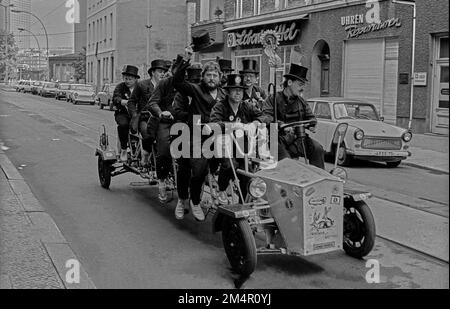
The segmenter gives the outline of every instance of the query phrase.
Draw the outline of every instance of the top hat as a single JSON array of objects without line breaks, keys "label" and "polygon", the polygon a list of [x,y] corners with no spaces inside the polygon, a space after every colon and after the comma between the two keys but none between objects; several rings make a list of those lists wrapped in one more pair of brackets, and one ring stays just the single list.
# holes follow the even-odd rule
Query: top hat
[{"label": "top hat", "polygon": [[222,72],[232,72],[235,70],[232,67],[232,61],[228,59],[220,59],[218,56],[217,61],[220,67]]},{"label": "top hat", "polygon": [[205,31],[199,31],[192,36],[192,47],[194,52],[197,52],[203,49],[205,49],[212,46],[215,42],[215,40],[211,38],[210,37],[209,32]]},{"label": "top hat", "polygon": [[242,74],[249,73],[259,74],[259,72],[257,62],[256,60],[246,59],[242,61],[243,65],[243,70],[238,73]]},{"label": "top hat", "polygon": [[168,71],[167,63],[166,60],[160,59],[158,59],[151,62],[151,67],[148,71],[149,73],[154,70],[159,69],[166,71]]},{"label": "top hat", "polygon": [[286,78],[291,78],[299,80],[305,82],[309,80],[306,77],[308,72],[308,68],[295,64],[291,64],[289,73],[283,76]]},{"label": "top hat", "polygon": [[242,75],[238,74],[231,74],[227,76],[227,85],[224,87],[223,88],[227,89],[232,88],[236,88],[247,89],[247,87],[245,87],[243,83],[243,79]]},{"label": "top hat", "polygon": [[130,65],[125,65],[122,70],[122,75],[126,75],[136,77],[137,79],[141,79],[140,78],[139,74],[138,76],[139,70],[137,67]]},{"label": "top hat", "polygon": [[196,82],[201,80],[202,72],[202,65],[199,63],[194,63],[189,67],[187,69],[187,79],[192,82]]}]

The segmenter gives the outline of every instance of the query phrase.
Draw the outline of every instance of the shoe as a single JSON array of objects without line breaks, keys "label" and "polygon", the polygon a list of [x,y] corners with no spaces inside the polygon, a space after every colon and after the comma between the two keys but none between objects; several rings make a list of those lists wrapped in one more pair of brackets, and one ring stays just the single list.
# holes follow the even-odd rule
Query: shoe
[{"label": "shoe", "polygon": [[128,154],[127,150],[121,150],[120,159],[123,162],[127,162],[128,160]]},{"label": "shoe", "polygon": [[191,208],[194,218],[198,221],[202,222],[206,219],[203,211],[200,205],[194,205],[191,201]]},{"label": "shoe", "polygon": [[224,191],[220,191],[217,198],[218,202],[222,205],[228,205],[229,203],[228,194]]},{"label": "shoe", "polygon": [[175,215],[176,219],[181,220],[183,220],[185,215],[185,207],[186,201],[184,200],[179,199],[177,205],[175,209]]},{"label": "shoe", "polygon": [[167,188],[166,181],[164,180],[159,180],[159,200],[164,203],[165,201],[166,203],[168,198],[167,193]]}]

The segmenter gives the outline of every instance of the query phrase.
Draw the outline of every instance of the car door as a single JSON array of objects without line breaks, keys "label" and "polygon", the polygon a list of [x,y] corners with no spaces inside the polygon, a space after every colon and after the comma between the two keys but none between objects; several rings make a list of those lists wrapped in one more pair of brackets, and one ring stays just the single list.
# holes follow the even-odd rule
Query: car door
[{"label": "car door", "polygon": [[331,152],[331,142],[334,133],[334,129],[336,126],[332,119],[331,107],[330,102],[322,101],[316,101],[314,108],[314,113],[318,121],[318,125],[316,129],[316,133],[312,137],[320,143],[324,148],[326,152]]}]

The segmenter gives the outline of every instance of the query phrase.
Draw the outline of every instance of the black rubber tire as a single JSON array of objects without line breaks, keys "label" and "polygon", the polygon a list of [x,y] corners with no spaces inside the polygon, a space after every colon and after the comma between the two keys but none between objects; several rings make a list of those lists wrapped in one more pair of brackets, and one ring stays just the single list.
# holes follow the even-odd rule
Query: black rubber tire
[{"label": "black rubber tire", "polygon": [[345,252],[350,256],[359,259],[361,259],[369,254],[372,250],[374,248],[376,236],[376,227],[372,212],[366,203],[362,201],[356,202],[347,199],[344,204],[344,242],[343,247]]},{"label": "black rubber tire", "polygon": [[388,162],[386,162],[388,168],[396,168],[402,163],[401,159],[400,161]]},{"label": "black rubber tire", "polygon": [[223,244],[226,254],[234,272],[245,277],[248,277],[255,271],[257,263],[257,250],[254,236],[247,220],[243,219],[234,219],[227,217],[223,219],[222,234],[222,238]]},{"label": "black rubber tire", "polygon": [[98,159],[98,170],[99,178],[101,186],[105,189],[109,189],[110,188],[111,180],[111,172],[112,168],[111,164],[106,162],[99,156]]},{"label": "black rubber tire", "polygon": [[100,101],[99,105],[99,109],[102,110],[103,110],[104,107],[101,103]]},{"label": "black rubber tire", "polygon": [[114,111],[114,106],[111,101],[110,103],[109,101],[109,109],[110,111]]},{"label": "black rubber tire", "polygon": [[[340,148],[341,152],[339,154],[338,161],[338,165],[341,166],[347,166],[351,165],[352,161],[352,157],[348,155],[346,151],[345,150],[345,146],[344,144],[338,149],[337,150],[337,146],[335,151],[339,151]],[[336,154],[335,152],[333,158],[335,158]]]}]

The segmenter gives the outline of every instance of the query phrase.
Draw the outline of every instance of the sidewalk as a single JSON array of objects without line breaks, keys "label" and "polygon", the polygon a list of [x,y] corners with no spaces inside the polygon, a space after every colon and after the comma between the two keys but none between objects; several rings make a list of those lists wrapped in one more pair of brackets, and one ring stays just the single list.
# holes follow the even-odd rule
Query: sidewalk
[{"label": "sidewalk", "polygon": [[[0,289],[85,289],[96,288],[80,264],[79,272],[73,273],[73,266],[66,267],[67,261],[78,260],[53,220],[45,211],[33,194],[24,180],[2,150],[0,149],[0,283]],[[79,275],[79,283],[68,283],[65,278],[73,279]]]},{"label": "sidewalk", "polygon": [[430,134],[414,134],[410,150],[413,156],[403,161],[403,164],[445,173],[449,174],[449,136]]}]

